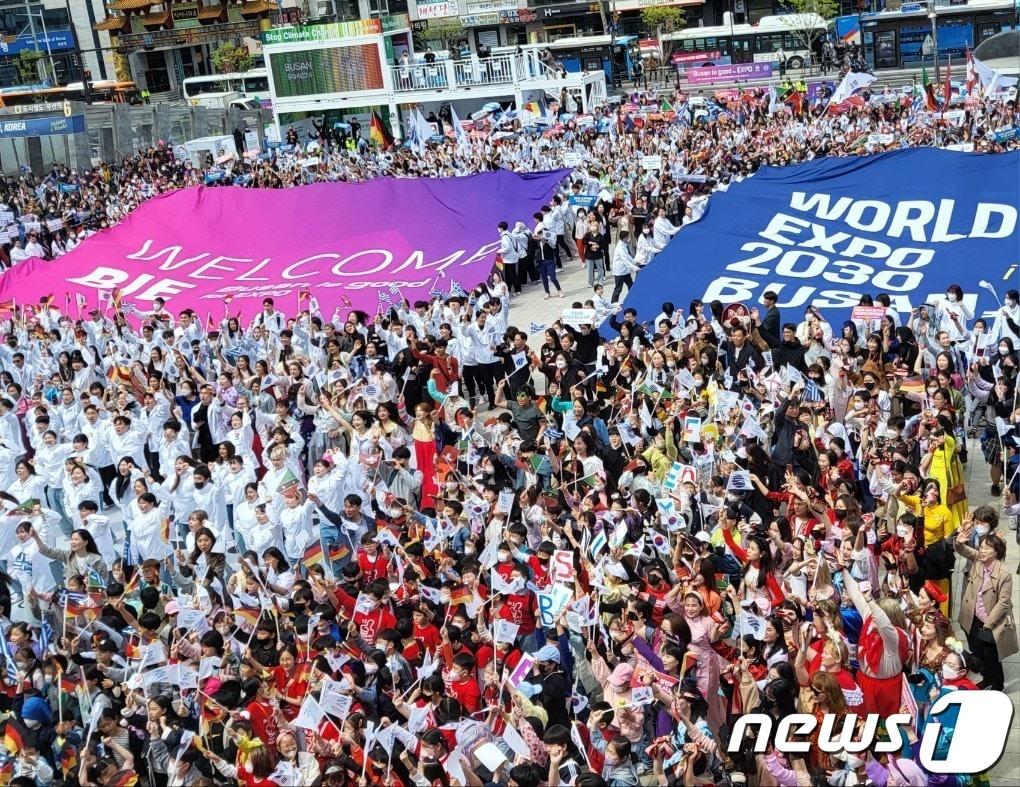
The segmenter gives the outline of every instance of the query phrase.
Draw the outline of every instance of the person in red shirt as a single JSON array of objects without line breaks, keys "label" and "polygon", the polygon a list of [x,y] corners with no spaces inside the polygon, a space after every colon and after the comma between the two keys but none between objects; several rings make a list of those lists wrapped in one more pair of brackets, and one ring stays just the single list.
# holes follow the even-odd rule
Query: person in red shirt
[{"label": "person in red shirt", "polygon": [[246,679],[242,687],[245,694],[252,697],[245,709],[255,737],[259,738],[266,746],[275,752],[276,741],[280,728],[286,724],[279,707],[274,705],[271,700],[275,691],[275,687],[272,682],[256,677]]},{"label": "person in red shirt", "polygon": [[370,533],[364,533],[361,538],[361,547],[358,551],[356,559],[362,573],[362,579],[366,584],[377,580],[384,580],[388,578],[389,557],[381,550],[378,543],[373,540],[374,536]]},{"label": "person in red shirt", "polygon": [[296,717],[307,692],[310,669],[308,663],[298,663],[298,656],[296,648],[292,644],[280,652],[279,665],[273,668],[273,682],[277,697],[285,719],[290,722]]},{"label": "person in red shirt", "polygon": [[551,561],[556,546],[550,541],[542,541],[539,546],[536,554],[527,556],[527,562],[532,574],[532,582],[540,588],[547,588],[551,583],[550,575]]},{"label": "person in red shirt", "polygon": [[357,626],[360,639],[367,645],[374,645],[378,635],[383,629],[396,627],[396,619],[389,606],[388,602],[382,602],[388,593],[388,586],[384,580],[378,580],[369,585],[365,593],[372,601],[372,608],[367,611],[354,611],[358,600],[346,592],[341,588],[337,587],[334,595],[336,601],[343,610],[347,619],[352,619]]},{"label": "person in red shirt", "polygon": [[427,607],[423,604],[412,611],[412,633],[424,649],[434,654],[441,644],[442,640],[439,630],[431,621],[431,614]]},{"label": "person in red shirt", "polygon": [[481,708],[481,692],[476,675],[477,662],[471,653],[461,653],[454,657],[452,666],[449,671],[449,690],[452,696],[457,699],[466,714],[473,714]]},{"label": "person in red shirt", "polygon": [[534,632],[537,625],[538,608],[535,594],[525,588],[524,584],[525,580],[523,570],[519,565],[515,565],[508,581],[512,583],[516,582],[521,588],[519,592],[507,594],[503,597],[497,612],[498,618],[516,623],[519,627],[518,636],[525,636]]}]

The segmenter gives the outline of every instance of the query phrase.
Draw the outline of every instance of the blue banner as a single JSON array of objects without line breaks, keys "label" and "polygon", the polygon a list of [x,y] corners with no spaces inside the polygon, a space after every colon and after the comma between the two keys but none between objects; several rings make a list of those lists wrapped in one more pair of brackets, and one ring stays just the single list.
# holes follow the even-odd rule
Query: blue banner
[{"label": "blue banner", "polygon": [[693,297],[711,303],[759,305],[766,290],[776,291],[784,321],[800,322],[807,304],[828,312],[828,318],[842,321],[863,294],[889,293],[894,307],[906,318],[911,310],[956,282],[964,289],[966,303],[978,313],[997,308],[993,296],[978,282],[989,281],[1000,294],[1019,285],[1016,277],[1003,281],[1018,252],[1017,207],[1020,202],[1020,151],[998,154],[977,154],[922,148],[849,158],[826,158],[790,167],[764,167],[757,174],[712,196],[702,220],[684,227],[638,276],[623,305],[637,309],[639,322],[654,319],[666,300],[685,310]]},{"label": "blue banner", "polygon": [[71,29],[64,29],[48,30],[46,35],[39,30],[34,36],[28,32],[12,40],[0,40],[0,56],[14,56],[28,50],[37,50],[43,55],[52,52],[70,50],[74,48],[74,41]]},{"label": "blue banner", "polygon": [[65,135],[84,132],[86,127],[85,116],[80,114],[68,117],[64,116],[28,119],[12,119],[0,121],[0,139],[58,135]]}]

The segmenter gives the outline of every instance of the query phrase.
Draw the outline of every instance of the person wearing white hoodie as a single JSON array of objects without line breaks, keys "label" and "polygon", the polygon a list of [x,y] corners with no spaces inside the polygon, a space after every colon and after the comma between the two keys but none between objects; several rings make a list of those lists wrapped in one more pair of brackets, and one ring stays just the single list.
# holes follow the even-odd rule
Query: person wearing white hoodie
[{"label": "person wearing white hoodie", "polygon": [[613,303],[617,303],[622,293],[624,285],[629,289],[633,287],[633,276],[639,269],[630,253],[628,244],[629,232],[621,230],[613,255],[611,269],[615,281],[612,295],[610,299]]}]

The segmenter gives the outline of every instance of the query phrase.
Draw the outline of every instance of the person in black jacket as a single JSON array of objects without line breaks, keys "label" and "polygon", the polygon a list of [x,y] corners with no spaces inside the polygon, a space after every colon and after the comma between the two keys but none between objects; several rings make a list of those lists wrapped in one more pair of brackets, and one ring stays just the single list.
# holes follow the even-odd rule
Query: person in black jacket
[{"label": "person in black jacket", "polygon": [[807,367],[805,361],[805,355],[808,349],[798,339],[796,335],[796,325],[788,323],[782,328],[782,340],[775,344],[768,342],[772,348],[773,368],[780,371],[785,365],[789,365],[802,374],[807,374]]},{"label": "person in black jacket", "polygon": [[771,347],[775,347],[781,340],[780,333],[781,318],[779,310],[776,306],[778,295],[773,291],[769,290],[764,293],[762,297],[766,309],[761,321],[759,331],[762,336]]},{"label": "person in black jacket", "polygon": [[735,382],[740,371],[746,371],[751,364],[754,370],[761,370],[765,367],[761,353],[749,342],[747,328],[738,321],[734,320],[731,328],[729,338],[721,345],[725,352],[725,358],[723,362],[724,371],[728,372]]}]

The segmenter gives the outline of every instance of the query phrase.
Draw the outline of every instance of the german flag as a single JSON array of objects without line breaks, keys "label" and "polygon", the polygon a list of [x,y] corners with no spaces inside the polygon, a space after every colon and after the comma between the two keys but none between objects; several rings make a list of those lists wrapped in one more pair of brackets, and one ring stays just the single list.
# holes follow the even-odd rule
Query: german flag
[{"label": "german flag", "polygon": [[5,747],[12,755],[16,755],[20,753],[24,747],[24,730],[19,722],[12,719],[6,723],[3,741]]},{"label": "german flag", "polygon": [[451,589],[450,600],[451,605],[470,604],[474,599],[474,594],[463,585],[458,585]]},{"label": "german flag", "polygon": [[68,598],[65,605],[65,614],[67,618],[72,618],[86,614],[85,613],[88,608],[84,602],[79,601]]},{"label": "german flag", "polygon": [[377,113],[373,111],[370,122],[369,137],[372,144],[384,149],[387,149],[393,145],[393,139]]},{"label": "german flag", "polygon": [[169,543],[170,539],[170,518],[163,518],[161,526],[161,537],[163,541]]},{"label": "german flag", "polygon": [[261,616],[261,610],[255,608],[245,607],[241,606],[234,610],[234,616],[239,625],[244,625],[252,627],[256,626]]},{"label": "german flag", "polygon": [[134,771],[125,770],[117,773],[107,782],[107,787],[135,787],[138,783],[138,776]]},{"label": "german flag", "polygon": [[348,546],[344,544],[336,544],[330,546],[329,553],[329,560],[333,562],[342,560],[350,554],[350,550]]},{"label": "german flag", "polygon": [[305,549],[302,561],[307,568],[317,565],[322,565],[325,561],[325,556],[320,542],[316,540]]}]

